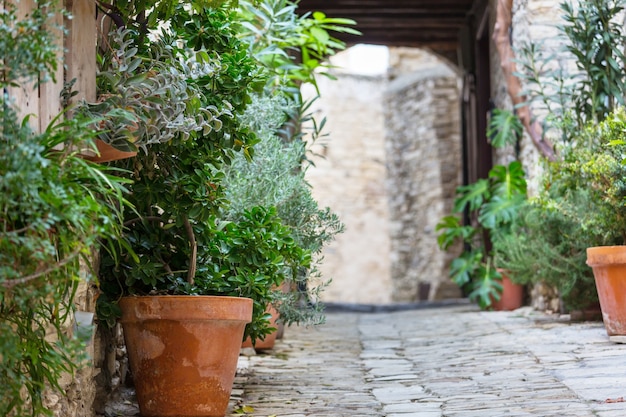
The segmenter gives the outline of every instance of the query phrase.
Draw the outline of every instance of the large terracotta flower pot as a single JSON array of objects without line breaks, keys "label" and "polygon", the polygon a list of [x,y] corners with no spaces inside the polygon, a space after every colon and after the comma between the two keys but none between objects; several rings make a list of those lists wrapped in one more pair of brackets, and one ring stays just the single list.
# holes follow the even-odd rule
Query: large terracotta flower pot
[{"label": "large terracotta flower pot", "polygon": [[626,336],[626,246],[605,246],[603,247],[593,247],[587,248],[587,263],[593,270],[599,300],[604,324],[607,332],[609,336]]},{"label": "large terracotta flower pot", "polygon": [[143,297],[123,297],[119,304],[122,310],[121,320],[139,405],[142,417],[221,417],[225,415],[228,405],[245,326],[252,318],[252,299],[215,296],[147,296]]}]

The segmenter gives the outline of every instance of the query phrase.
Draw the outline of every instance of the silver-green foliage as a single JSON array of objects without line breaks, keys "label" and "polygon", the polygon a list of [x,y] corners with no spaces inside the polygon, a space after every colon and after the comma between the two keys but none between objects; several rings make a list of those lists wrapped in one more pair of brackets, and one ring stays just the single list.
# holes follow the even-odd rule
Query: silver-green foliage
[{"label": "silver-green foliage", "polygon": [[138,48],[134,46],[135,39],[132,31],[122,28],[112,32],[110,39],[111,51],[100,58],[101,69],[98,75],[99,99],[96,103],[80,102],[77,111],[97,121],[98,138],[114,147],[124,151],[133,151],[140,147],[147,152],[147,146],[157,143],[165,143],[180,135],[186,140],[191,133],[202,131],[204,135],[214,129],[221,130],[222,122],[218,117],[224,115],[232,117],[228,109],[219,110],[214,106],[206,106],[191,110],[189,102],[201,93],[190,80],[213,75],[219,71],[221,64],[216,60],[184,60],[176,58],[171,43],[164,34],[156,35],[147,53],[142,56],[138,55]]},{"label": "silver-green foliage", "polygon": [[276,294],[280,298],[278,309],[284,322],[301,321],[315,323],[320,321],[319,306],[315,302],[320,289],[325,285],[315,278],[320,278],[315,265],[322,261],[321,254],[324,247],[333,240],[336,234],[342,232],[343,226],[338,217],[328,208],[321,208],[312,194],[312,190],[305,178],[305,172],[302,164],[306,154],[305,144],[298,140],[289,142],[283,141],[275,127],[285,124],[287,115],[284,110],[292,107],[282,96],[254,96],[244,116],[248,123],[258,134],[261,140],[255,147],[255,155],[251,162],[239,155],[227,170],[226,178],[223,183],[230,204],[224,216],[232,220],[238,220],[246,210],[253,206],[259,205],[268,207],[275,206],[279,217],[291,228],[294,238],[299,245],[313,253],[315,262],[311,270],[301,272],[295,279],[303,290],[307,285],[306,296],[312,303],[302,309],[297,298],[301,295],[296,292],[285,294]]},{"label": "silver-green foliage", "polygon": [[518,61],[520,70],[518,74],[526,83],[525,93],[531,102],[545,110],[547,116],[543,123],[545,131],[555,128],[560,134],[562,143],[568,143],[589,123],[596,123],[604,119],[619,105],[623,105],[626,92],[626,80],[623,76],[626,62],[623,47],[626,42],[622,16],[626,0],[591,0],[575,2],[566,1],[560,4],[563,22],[558,28],[557,47],[534,42],[522,45],[518,52],[520,57]]}]

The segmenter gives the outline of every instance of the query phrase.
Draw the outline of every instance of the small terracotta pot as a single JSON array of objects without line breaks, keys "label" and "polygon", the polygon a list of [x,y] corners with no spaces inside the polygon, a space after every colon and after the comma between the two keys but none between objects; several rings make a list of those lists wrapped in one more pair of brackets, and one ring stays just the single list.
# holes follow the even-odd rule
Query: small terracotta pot
[{"label": "small terracotta pot", "polygon": [[212,296],[147,296],[143,297],[123,297],[119,304],[122,310],[121,321],[141,415],[147,417],[223,417],[227,410],[245,326],[252,318],[252,300],[247,298]]},{"label": "small terracotta pot", "polygon": [[270,326],[276,328],[276,330],[265,336],[265,340],[257,339],[255,344],[253,345],[250,337],[246,338],[242,344],[242,348],[246,348],[253,347],[257,350],[268,350],[274,348],[275,342],[278,335],[278,324],[276,323],[279,316],[278,312],[272,305],[268,305],[266,312],[271,315]]},{"label": "small terracotta pot", "polygon": [[89,155],[84,158],[94,162],[103,163],[133,157],[137,155],[137,152],[129,152],[121,151],[106,143],[96,138],[95,142],[97,150],[99,155]]},{"label": "small terracotta pot", "polygon": [[593,270],[599,300],[604,324],[607,332],[609,336],[622,336],[626,335],[626,246],[606,246],[602,247],[593,247],[587,248],[587,263]]},{"label": "small terracotta pot", "polygon": [[512,282],[504,270],[498,270],[502,276],[502,280],[501,282],[503,289],[500,300],[493,300],[492,306],[493,310],[500,311],[511,311],[522,307],[524,299],[524,286]]}]

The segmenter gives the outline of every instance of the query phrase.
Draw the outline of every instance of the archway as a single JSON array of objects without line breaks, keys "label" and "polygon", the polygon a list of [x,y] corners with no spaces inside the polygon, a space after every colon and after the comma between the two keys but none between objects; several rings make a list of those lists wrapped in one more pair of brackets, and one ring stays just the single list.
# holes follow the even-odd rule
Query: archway
[{"label": "archway", "polygon": [[[332,63],[340,68],[334,71],[337,81],[320,80],[321,99],[314,104],[320,118],[329,114],[327,130],[331,138],[316,145],[315,167],[309,168],[308,178],[319,201],[338,213],[346,225],[346,232],[326,251],[323,274],[334,280],[325,293],[324,300],[330,302],[366,303],[381,304],[458,297],[461,293],[448,279],[446,270],[451,257],[437,248],[435,226],[441,217],[450,211],[455,188],[461,181],[461,147],[459,119],[459,101],[460,79],[447,63],[433,54],[417,48],[378,48],[359,45],[333,57]],[[381,65],[381,60],[387,60],[388,69]],[[313,97],[314,91],[307,91],[307,97]]]}]

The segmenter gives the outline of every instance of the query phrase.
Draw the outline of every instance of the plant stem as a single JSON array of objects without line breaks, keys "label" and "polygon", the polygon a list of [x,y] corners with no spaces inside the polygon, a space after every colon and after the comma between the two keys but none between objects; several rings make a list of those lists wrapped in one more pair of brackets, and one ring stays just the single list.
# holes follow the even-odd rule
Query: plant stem
[{"label": "plant stem", "polygon": [[190,223],[188,218],[185,215],[183,219],[184,224],[191,246],[191,257],[190,257],[188,273],[187,277],[187,281],[190,285],[194,285],[194,278],[196,270],[197,254],[197,244],[191,223]]},{"label": "plant stem", "polygon": [[62,267],[70,262],[79,255],[82,249],[79,248],[74,251],[64,259],[56,264],[38,272],[19,278],[10,280],[0,283],[3,287],[7,288],[11,288],[17,285],[23,284],[30,281],[34,280],[55,270]]},{"label": "plant stem", "polygon": [[124,222],[124,226],[129,226],[135,223],[140,221],[145,220],[156,222],[162,222],[164,218],[157,216],[147,216],[143,217],[138,217]]}]

